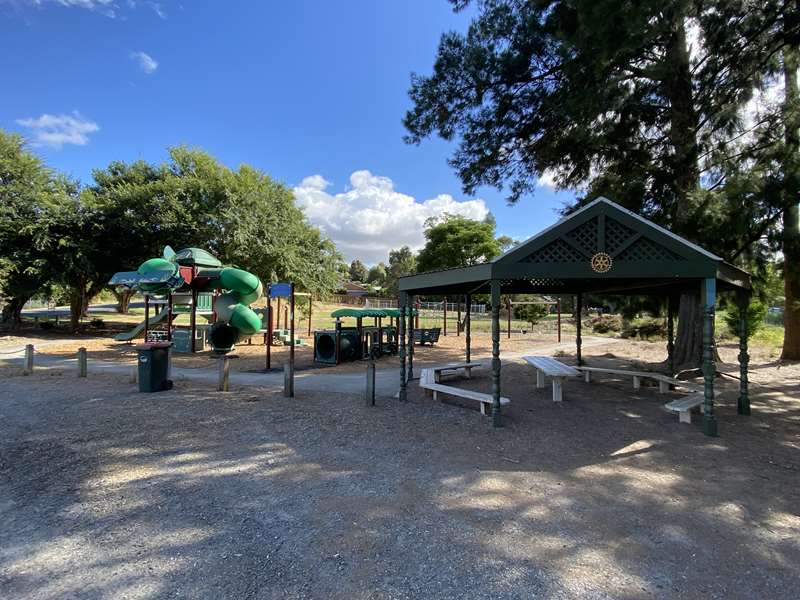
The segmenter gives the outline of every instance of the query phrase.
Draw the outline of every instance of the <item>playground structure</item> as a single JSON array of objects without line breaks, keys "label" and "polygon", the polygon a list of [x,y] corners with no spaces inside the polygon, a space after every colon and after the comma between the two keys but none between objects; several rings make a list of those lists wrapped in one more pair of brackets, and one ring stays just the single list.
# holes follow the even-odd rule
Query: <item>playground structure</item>
[{"label": "playground structure", "polygon": [[[146,341],[173,341],[174,320],[181,314],[190,314],[189,349],[192,353],[197,350],[198,335],[197,316],[202,316],[211,324],[208,330],[208,340],[214,353],[227,354],[241,338],[252,335],[262,330],[263,318],[248,306],[263,295],[263,283],[253,274],[235,267],[226,267],[210,253],[198,248],[187,248],[176,252],[167,246],[162,257],[150,259],[141,264],[136,271],[115,273],[108,284],[142,292],[145,299],[145,320],[132,330],[114,337],[119,341],[130,341],[143,334]],[[165,305],[151,320],[150,315],[150,304]],[[163,328],[152,328],[163,323]]]},{"label": "playground structure", "polygon": [[[397,327],[396,322],[400,315],[398,309],[391,308],[383,309],[358,309],[345,308],[332,311],[331,316],[336,319],[335,328],[331,330],[318,330],[314,332],[314,362],[335,365],[342,362],[366,359],[377,359],[385,355],[395,355],[397,351]],[[345,327],[341,324],[343,318],[356,318],[355,326]],[[373,318],[373,325],[364,325],[364,319]],[[383,320],[389,318],[389,324],[385,326]]]}]

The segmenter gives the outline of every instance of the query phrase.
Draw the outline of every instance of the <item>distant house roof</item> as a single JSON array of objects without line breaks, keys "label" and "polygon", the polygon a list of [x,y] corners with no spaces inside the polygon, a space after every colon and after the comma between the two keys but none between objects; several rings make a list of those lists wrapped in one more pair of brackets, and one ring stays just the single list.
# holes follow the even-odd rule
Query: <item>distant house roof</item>
[{"label": "distant house roof", "polygon": [[342,284],[341,287],[348,294],[354,295],[359,294],[366,294],[370,291],[368,287],[360,283],[356,282],[349,281]]}]

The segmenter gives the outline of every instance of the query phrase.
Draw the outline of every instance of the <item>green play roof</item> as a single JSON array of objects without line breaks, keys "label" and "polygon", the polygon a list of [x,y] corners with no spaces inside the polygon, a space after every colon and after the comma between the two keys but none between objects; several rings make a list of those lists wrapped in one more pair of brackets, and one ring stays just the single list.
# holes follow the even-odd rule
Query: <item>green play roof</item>
[{"label": "green play roof", "polygon": [[356,318],[375,317],[383,318],[390,317],[399,317],[400,313],[398,309],[393,308],[379,309],[372,309],[368,308],[364,309],[343,308],[335,310],[331,313],[331,317],[335,318],[348,317]]}]

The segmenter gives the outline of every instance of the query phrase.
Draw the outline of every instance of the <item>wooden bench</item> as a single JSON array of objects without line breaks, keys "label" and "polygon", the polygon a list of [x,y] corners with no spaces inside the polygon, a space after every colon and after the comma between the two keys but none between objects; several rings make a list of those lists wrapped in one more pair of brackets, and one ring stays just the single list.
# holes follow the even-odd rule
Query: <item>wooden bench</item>
[{"label": "wooden bench", "polygon": [[523,359],[536,369],[537,379],[536,384],[538,389],[545,387],[545,377],[549,377],[552,379],[553,393],[553,402],[561,402],[563,399],[563,390],[562,388],[563,380],[568,377],[578,377],[581,373],[576,369],[570,366],[564,364],[550,357],[538,356],[524,356]]},{"label": "wooden bench", "polygon": [[[470,390],[466,390],[441,384],[436,381],[436,375],[433,368],[426,368],[421,371],[419,383],[420,387],[433,394],[433,399],[437,400],[440,393],[479,402],[481,414],[486,415],[491,413],[486,409],[493,404],[493,399],[492,395]],[[500,405],[506,405],[510,403],[509,398],[500,397]]]},{"label": "wooden bench", "polygon": [[591,373],[602,373],[633,377],[633,389],[640,389],[642,379],[649,379],[659,381],[659,393],[665,393],[669,391],[671,387],[683,388],[693,392],[701,392],[703,388],[701,385],[696,384],[676,379],[663,374],[652,372],[633,371],[629,370],[598,367],[578,367],[578,370],[584,373],[584,379],[588,384],[591,380]]},{"label": "wooden bench", "polygon": [[703,411],[704,395],[702,392],[698,392],[672,401],[664,405],[665,409],[671,412],[677,412],[679,417],[679,422],[686,423],[691,423],[691,412],[693,408],[698,407]]},{"label": "wooden bench", "polygon": [[462,370],[464,371],[464,377],[468,379],[471,378],[471,370],[474,368],[478,368],[482,367],[482,363],[478,362],[465,362],[463,363],[453,363],[432,368],[434,375],[435,382],[440,383],[443,374],[448,374]]}]

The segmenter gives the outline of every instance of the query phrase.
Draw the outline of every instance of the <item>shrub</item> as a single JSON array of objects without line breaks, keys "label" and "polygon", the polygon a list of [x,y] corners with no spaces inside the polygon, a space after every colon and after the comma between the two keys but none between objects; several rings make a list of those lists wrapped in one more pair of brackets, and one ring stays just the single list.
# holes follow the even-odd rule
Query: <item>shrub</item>
[{"label": "shrub", "polygon": [[43,330],[47,331],[55,329],[55,323],[51,321],[43,321],[39,323],[39,327]]},{"label": "shrub", "polygon": [[105,323],[103,319],[99,318],[93,318],[90,323],[90,327],[91,327],[95,329],[101,329],[105,328]]},{"label": "shrub", "polygon": [[650,317],[640,319],[631,323],[624,328],[621,334],[622,338],[630,338],[649,339],[654,336],[663,337],[667,334],[663,320]]},{"label": "shrub", "polygon": [[591,317],[584,325],[591,328],[594,333],[604,334],[610,332],[620,332],[622,323],[620,315],[612,315],[604,314]]},{"label": "shrub", "polygon": [[[766,305],[759,301],[752,301],[747,309],[748,338],[752,337],[755,333],[763,327],[768,309]],[[725,323],[728,329],[733,335],[738,336],[739,329],[740,313],[739,305],[735,304],[729,308],[724,318]]]}]

